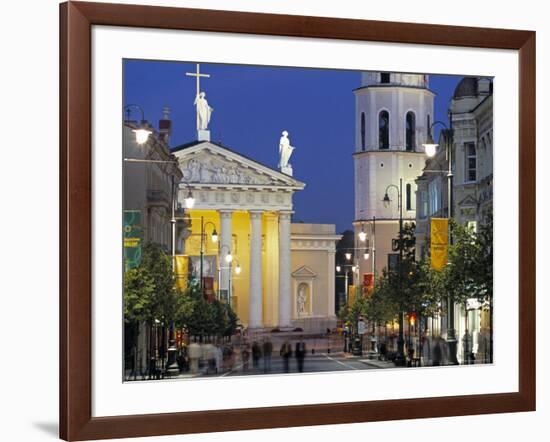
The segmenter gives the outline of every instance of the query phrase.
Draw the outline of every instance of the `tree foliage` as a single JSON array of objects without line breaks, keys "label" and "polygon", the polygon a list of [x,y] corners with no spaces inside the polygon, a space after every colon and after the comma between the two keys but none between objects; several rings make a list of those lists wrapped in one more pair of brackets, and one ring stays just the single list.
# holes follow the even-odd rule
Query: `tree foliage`
[{"label": "tree foliage", "polygon": [[445,292],[456,302],[464,302],[469,298],[474,298],[482,302],[492,300],[493,286],[493,229],[492,216],[490,213],[485,222],[477,233],[467,226],[451,221],[451,231],[453,243],[449,248],[449,262],[442,272],[442,278]]},{"label": "tree foliage", "polygon": [[124,281],[124,302],[125,318],[127,322],[138,321],[145,321],[150,323],[156,319],[165,324],[174,320],[178,301],[178,294],[175,288],[170,257],[164,253],[158,244],[148,242],[143,248],[140,266],[126,271]]},{"label": "tree foliage", "polygon": [[125,322],[130,323],[146,322],[151,324],[156,320],[165,325],[172,325],[181,329],[186,329],[191,335],[228,336],[235,332],[238,324],[238,317],[229,305],[218,300],[208,302],[202,295],[197,283],[191,283],[187,290],[183,293],[175,287],[175,281],[170,256],[163,252],[160,246],[154,243],[149,243],[144,246],[141,262],[139,266],[126,272],[124,280],[124,300]]}]

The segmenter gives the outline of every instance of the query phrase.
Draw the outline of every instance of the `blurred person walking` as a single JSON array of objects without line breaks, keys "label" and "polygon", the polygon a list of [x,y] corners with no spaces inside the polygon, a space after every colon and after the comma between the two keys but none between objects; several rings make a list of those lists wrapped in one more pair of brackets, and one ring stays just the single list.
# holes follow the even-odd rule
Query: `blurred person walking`
[{"label": "blurred person walking", "polygon": [[303,372],[304,362],[304,361],[306,354],[306,345],[302,337],[301,337],[299,341],[296,343],[295,350],[295,355],[299,372]]},{"label": "blurred person walking", "polygon": [[259,361],[262,355],[261,353],[261,349],[259,343],[255,340],[252,345],[253,368],[257,369],[259,366]]},{"label": "blurred person walking", "polygon": [[269,338],[264,338],[264,340],[262,348],[264,360],[264,373],[271,371],[271,360],[273,348],[273,346]]},{"label": "blurred person walking", "polygon": [[289,360],[292,354],[292,347],[288,340],[285,340],[285,341],[281,347],[280,352],[281,357],[283,358],[284,366],[284,372],[287,373],[289,372]]}]

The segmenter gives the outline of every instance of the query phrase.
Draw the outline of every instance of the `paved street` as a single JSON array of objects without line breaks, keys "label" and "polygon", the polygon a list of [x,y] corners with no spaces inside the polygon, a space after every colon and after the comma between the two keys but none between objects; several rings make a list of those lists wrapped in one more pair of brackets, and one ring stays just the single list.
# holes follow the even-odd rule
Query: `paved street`
[{"label": "paved street", "polygon": [[[357,358],[352,358],[341,353],[317,353],[307,355],[304,362],[304,372],[326,372],[375,369],[376,367],[362,362]],[[265,374],[263,360],[262,358],[258,368],[253,368],[250,362],[248,371],[243,371],[242,363],[237,363],[233,369],[220,375],[218,374],[202,374],[202,376],[217,377]],[[267,374],[278,374],[285,373],[283,357],[277,356],[273,356],[271,362],[271,369]],[[298,373],[297,360],[292,357],[289,364],[289,373]]]}]

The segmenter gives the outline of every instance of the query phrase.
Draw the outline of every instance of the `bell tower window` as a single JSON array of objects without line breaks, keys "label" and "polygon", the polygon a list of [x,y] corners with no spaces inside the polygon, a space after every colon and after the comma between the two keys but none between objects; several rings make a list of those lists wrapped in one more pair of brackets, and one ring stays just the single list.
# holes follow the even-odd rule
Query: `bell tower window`
[{"label": "bell tower window", "polygon": [[381,73],[380,82],[380,83],[385,84],[389,84],[390,82],[390,73]]},{"label": "bell tower window", "polygon": [[366,127],[365,114],[363,111],[361,114],[361,147],[362,151],[365,151],[366,145]]},{"label": "bell tower window", "polygon": [[384,110],[379,113],[379,149],[389,149],[389,113]]},{"label": "bell tower window", "polygon": [[416,136],[415,114],[412,112],[408,112],[406,115],[406,151],[414,151],[416,146]]}]

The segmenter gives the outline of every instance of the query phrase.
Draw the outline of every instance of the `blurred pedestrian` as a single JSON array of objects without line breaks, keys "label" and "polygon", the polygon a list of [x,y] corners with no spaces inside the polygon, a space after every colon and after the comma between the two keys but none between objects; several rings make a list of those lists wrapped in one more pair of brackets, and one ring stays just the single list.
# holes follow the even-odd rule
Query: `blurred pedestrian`
[{"label": "blurred pedestrian", "polygon": [[190,364],[190,369],[191,373],[197,373],[199,369],[199,360],[201,356],[201,349],[200,345],[196,342],[194,342],[189,345],[188,349],[188,353]]},{"label": "blurred pedestrian", "polygon": [[259,366],[259,361],[262,355],[261,353],[261,349],[259,343],[255,340],[252,345],[253,368],[258,368]]},{"label": "blurred pedestrian", "polygon": [[249,368],[249,361],[250,355],[249,344],[245,344],[241,351],[241,361],[242,359],[243,372],[247,372]]},{"label": "blurred pedestrian", "polygon": [[292,349],[291,345],[288,340],[285,340],[285,341],[281,347],[280,351],[280,355],[283,359],[284,365],[284,372],[287,373],[289,372],[289,360],[292,354]]},{"label": "blurred pedestrian", "polygon": [[207,366],[206,373],[209,374],[214,374],[217,372],[216,361],[216,349],[212,343],[208,343],[203,346],[203,358],[206,362]]},{"label": "blurred pedestrian", "polygon": [[306,345],[302,338],[300,338],[300,340],[296,343],[295,350],[295,355],[299,372],[303,372],[304,362],[304,361],[306,354]]},{"label": "blurred pedestrian", "polygon": [[434,366],[438,366],[442,365],[443,355],[443,350],[440,337],[438,337],[434,339],[434,341],[432,355],[432,365]]},{"label": "blurred pedestrian", "polygon": [[271,360],[273,348],[273,346],[269,338],[264,338],[263,347],[262,349],[264,361],[264,372],[266,373],[270,371],[271,369]]},{"label": "blurred pedestrian", "polygon": [[218,374],[222,372],[223,370],[223,350],[221,345],[217,345],[216,348],[216,364],[217,372]]},{"label": "blurred pedestrian", "polygon": [[388,360],[387,359],[387,350],[385,342],[382,342],[379,347],[379,360],[384,361]]}]

